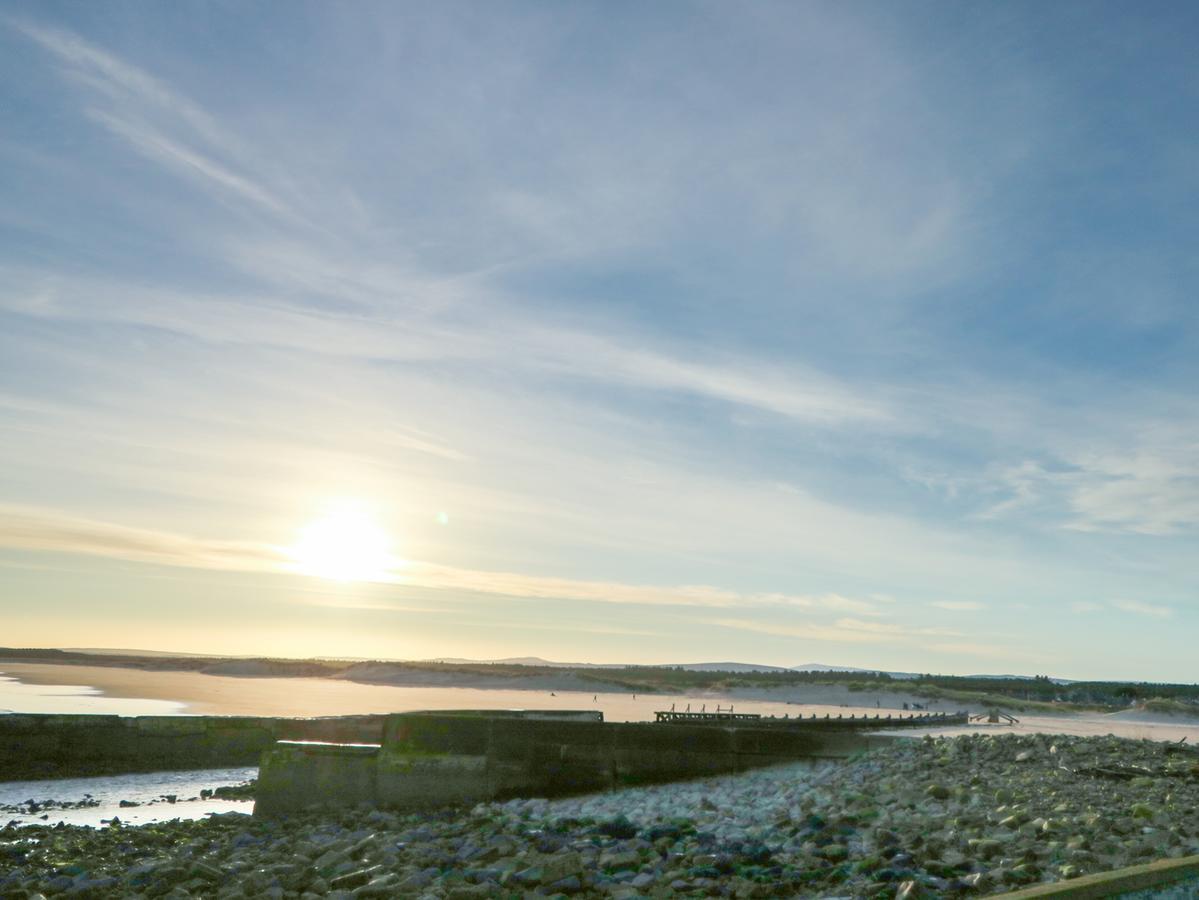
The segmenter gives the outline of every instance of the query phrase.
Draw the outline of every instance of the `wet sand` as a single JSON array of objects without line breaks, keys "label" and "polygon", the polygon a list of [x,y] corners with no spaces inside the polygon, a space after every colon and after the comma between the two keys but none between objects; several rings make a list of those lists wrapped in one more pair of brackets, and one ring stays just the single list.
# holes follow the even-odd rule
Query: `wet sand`
[{"label": "wet sand", "polygon": [[[608,721],[652,721],[655,712],[672,708],[711,711],[733,705],[737,711],[767,715],[798,715],[801,708],[785,700],[758,700],[731,698],[726,695],[640,694],[568,690],[513,690],[467,687],[374,685],[324,678],[237,677],[190,672],[168,672],[101,666],[3,663],[0,672],[28,684],[59,685],[89,685],[109,697],[168,700],[183,704],[185,714],[216,715],[312,716],[383,713],[430,709],[600,709]],[[803,706],[803,715],[872,714],[887,710],[837,705]]]},{"label": "wet sand", "polygon": [[[148,699],[182,704],[184,714],[214,715],[323,716],[397,712],[427,709],[600,709],[608,721],[652,721],[654,712],[671,708],[714,711],[717,706],[766,715],[869,715],[902,712],[902,703],[924,702],[931,712],[954,712],[960,707],[952,701],[926,701],[905,692],[853,692],[840,685],[809,685],[771,690],[737,690],[730,693],[639,694],[561,689],[519,690],[470,687],[376,685],[322,678],[239,677],[191,672],[166,672],[103,666],[3,663],[0,672],[30,685],[88,685],[107,697]],[[1199,719],[1129,711],[1118,713],[1081,712],[1051,716],[1018,714],[1018,725],[975,725],[933,730],[933,734],[956,734],[983,729],[995,733],[1058,733],[1085,736],[1113,734],[1124,737],[1199,743]]]}]

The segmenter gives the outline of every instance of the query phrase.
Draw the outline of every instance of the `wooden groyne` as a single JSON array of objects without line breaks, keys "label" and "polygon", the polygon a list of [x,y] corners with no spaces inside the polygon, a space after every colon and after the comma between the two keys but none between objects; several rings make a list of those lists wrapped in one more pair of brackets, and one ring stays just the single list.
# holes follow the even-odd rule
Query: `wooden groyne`
[{"label": "wooden groyne", "polygon": [[969,717],[967,712],[896,715],[831,715],[767,716],[751,713],[736,713],[732,711],[696,712],[656,711],[655,722],[662,724],[718,725],[736,725],[748,727],[805,729],[820,728],[858,729],[865,730],[963,725],[968,724]]}]

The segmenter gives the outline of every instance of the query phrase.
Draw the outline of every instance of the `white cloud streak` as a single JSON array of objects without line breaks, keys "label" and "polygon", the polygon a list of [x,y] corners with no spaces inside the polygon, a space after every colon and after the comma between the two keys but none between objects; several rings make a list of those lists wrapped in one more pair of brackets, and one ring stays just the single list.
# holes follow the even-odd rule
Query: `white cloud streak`
[{"label": "white cloud streak", "polygon": [[1141,616],[1159,619],[1167,619],[1172,617],[1174,613],[1171,607],[1132,600],[1116,600],[1111,602],[1110,606],[1117,610]]},{"label": "white cloud streak", "polygon": [[954,612],[965,612],[980,611],[987,608],[986,604],[976,601],[933,601],[929,605],[939,609]]},{"label": "white cloud streak", "polygon": [[[872,603],[833,594],[811,596],[779,593],[745,593],[704,585],[656,586],[550,577],[511,572],[475,570],[418,561],[407,561],[382,582],[400,587],[416,587],[535,600],[555,600],[665,607],[714,608],[801,609],[815,611],[853,611],[870,616],[877,611]],[[0,509],[0,547],[96,556],[162,565],[219,570],[290,574],[296,569],[288,547],[249,542],[209,540],[63,515],[49,510]],[[845,618],[840,625],[863,632],[894,633],[894,626]]]},{"label": "white cloud streak", "polygon": [[962,634],[955,630],[938,627],[917,627],[844,618],[839,619],[831,624],[811,623],[770,622],[740,618],[707,618],[705,624],[742,631],[813,641],[856,644],[883,644],[902,639],[929,637],[958,637]]},{"label": "white cloud streak", "polygon": [[[13,26],[57,59],[65,76],[107,103],[107,108],[88,109],[89,117],[125,141],[139,154],[191,179],[204,183],[298,224],[304,221],[292,208],[263,185],[263,178],[248,174],[248,154],[243,144],[203,109],[145,71],[67,31],[15,20]],[[232,165],[242,167],[243,173],[233,172]],[[163,129],[173,130],[177,136],[169,136]],[[150,123],[155,118],[160,126]]]}]

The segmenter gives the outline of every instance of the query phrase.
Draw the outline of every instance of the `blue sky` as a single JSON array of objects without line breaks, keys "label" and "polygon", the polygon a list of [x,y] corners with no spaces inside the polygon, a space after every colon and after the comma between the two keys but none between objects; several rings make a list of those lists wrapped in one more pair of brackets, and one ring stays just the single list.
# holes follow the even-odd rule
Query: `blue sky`
[{"label": "blue sky", "polygon": [[[1189,4],[609,4],[6,3],[0,7],[0,588],[7,644],[399,657],[526,655],[609,662],[811,661],[905,670],[1193,680],[1199,471],[1194,234],[1199,233],[1199,92],[1188,43],[1199,16]],[[399,562],[367,580],[337,581],[298,571],[293,553],[307,527],[350,505],[385,535]]]}]

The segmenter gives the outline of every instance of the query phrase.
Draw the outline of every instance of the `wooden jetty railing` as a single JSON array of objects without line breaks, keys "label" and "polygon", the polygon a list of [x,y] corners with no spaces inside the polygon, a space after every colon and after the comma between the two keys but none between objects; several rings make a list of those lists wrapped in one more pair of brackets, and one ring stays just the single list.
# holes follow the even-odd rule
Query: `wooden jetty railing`
[{"label": "wooden jetty railing", "polygon": [[922,727],[968,724],[969,718],[967,712],[947,713],[942,712],[901,715],[829,715],[766,716],[752,713],[736,713],[731,710],[714,712],[660,711],[655,713],[655,721],[662,724],[723,725],[740,725],[748,727],[812,727],[871,728]]}]

